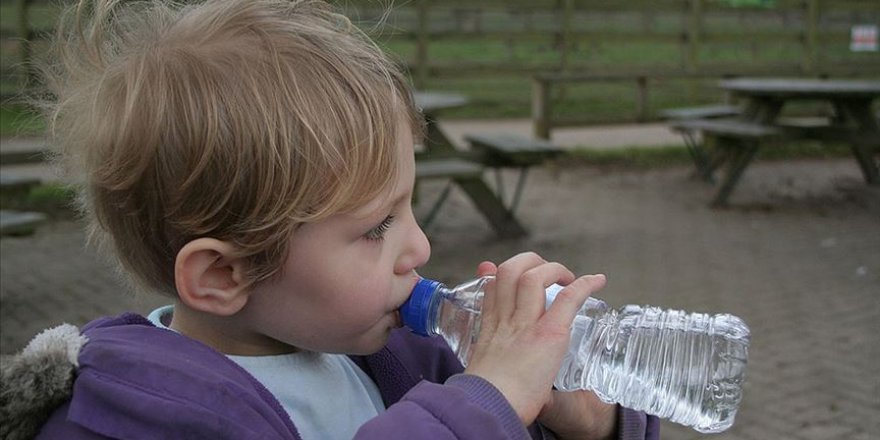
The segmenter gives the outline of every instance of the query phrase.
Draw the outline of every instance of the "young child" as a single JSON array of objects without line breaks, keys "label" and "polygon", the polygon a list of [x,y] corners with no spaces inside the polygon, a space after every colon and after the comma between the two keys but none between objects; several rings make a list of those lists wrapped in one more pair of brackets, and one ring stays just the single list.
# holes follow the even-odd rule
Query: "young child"
[{"label": "young child", "polygon": [[[227,0],[191,5],[167,5],[155,0],[124,5],[108,0],[77,6],[70,27],[59,30],[57,63],[46,69],[56,99],[51,109],[51,132],[65,164],[82,187],[82,205],[95,239],[114,255],[134,286],[166,295],[175,305],[155,311],[148,319],[132,314],[96,320],[80,330],[66,325],[39,335],[15,361],[4,366],[4,437],[161,439],[432,438],[658,438],[656,418],[601,402],[590,392],[558,393],[552,390],[574,315],[590,293],[604,286],[604,276],[575,277],[567,268],[527,252],[496,266],[486,261],[476,271],[497,276],[485,296],[481,335],[466,370],[441,340],[414,336],[401,327],[397,311],[418,279],[415,271],[429,259],[430,247],[411,210],[414,175],[414,144],[420,141],[422,122],[403,74],[347,20],[319,1]],[[544,287],[555,282],[568,286],[549,309],[544,311]],[[33,383],[48,384],[52,375],[60,384],[41,387],[52,396],[39,395]],[[29,391],[8,383],[28,382]]]}]

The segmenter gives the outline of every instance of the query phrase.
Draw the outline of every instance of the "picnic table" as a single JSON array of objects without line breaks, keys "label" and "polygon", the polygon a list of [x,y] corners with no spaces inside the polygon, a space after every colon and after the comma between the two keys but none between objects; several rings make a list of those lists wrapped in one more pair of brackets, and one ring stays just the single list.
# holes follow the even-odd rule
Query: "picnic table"
[{"label": "picnic table", "polygon": [[[868,185],[879,185],[877,154],[880,150],[880,127],[872,110],[871,102],[880,95],[880,81],[770,78],[740,78],[720,81],[719,87],[747,101],[738,115],[723,119],[696,118],[673,122],[673,128],[686,133],[700,131],[706,137],[714,138],[717,142],[715,151],[702,153],[706,157],[695,156],[699,173],[710,179],[715,170],[726,164],[728,169],[711,204],[723,205],[764,141],[786,141],[802,139],[813,139],[825,142],[847,142]],[[833,116],[821,118],[819,123],[801,124],[787,122],[780,118],[784,105],[793,101],[816,101],[829,103],[833,109]]]},{"label": "picnic table", "polygon": [[[415,102],[422,112],[426,122],[426,134],[423,144],[424,151],[417,155],[416,168],[417,178],[447,178],[461,189],[473,202],[475,206],[488,221],[500,237],[516,237],[526,235],[527,231],[497,193],[490,188],[482,177],[483,164],[473,160],[474,156],[458,149],[440,128],[437,119],[438,114],[444,110],[463,106],[469,104],[469,99],[463,94],[419,91],[414,94]],[[451,184],[444,191],[422,223],[425,228],[432,222],[451,189]]]}]

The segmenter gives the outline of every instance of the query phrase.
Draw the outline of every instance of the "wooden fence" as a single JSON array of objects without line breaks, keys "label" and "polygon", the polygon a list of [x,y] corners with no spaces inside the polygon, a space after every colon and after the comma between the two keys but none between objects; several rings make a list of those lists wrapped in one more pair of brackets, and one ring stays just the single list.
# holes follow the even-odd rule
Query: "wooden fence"
[{"label": "wooden fence", "polygon": [[[560,96],[564,96],[565,85],[588,83],[598,86],[609,83],[622,83],[631,85],[636,98],[634,109],[627,120],[638,122],[646,122],[656,119],[656,109],[651,107],[650,90],[652,84],[669,80],[712,80],[748,76],[839,78],[863,77],[866,73],[863,68],[856,66],[842,66],[830,67],[822,70],[812,69],[808,72],[797,66],[775,66],[748,67],[742,68],[726,68],[720,70],[704,69],[698,72],[679,70],[573,74],[559,73],[533,75],[531,106],[531,114],[534,136],[543,139],[550,139],[552,129],[562,127],[583,126],[601,122],[587,115],[559,115],[554,110],[554,103],[560,100]],[[730,103],[731,96],[723,96],[724,102]],[[561,89],[563,93],[555,93]]]},{"label": "wooden fence", "polygon": [[[880,55],[876,53],[856,53],[849,50],[850,33],[853,25],[880,25],[880,3],[876,0],[775,0],[753,1],[758,6],[733,6],[743,0],[633,0],[623,1],[587,0],[415,0],[405,1],[335,0],[347,15],[410,69],[416,87],[465,91],[477,106],[511,102],[523,108],[523,116],[536,105],[531,96],[539,96],[539,104],[580,98],[553,84],[632,83],[637,96],[634,109],[623,120],[650,120],[652,94],[647,92],[656,78],[692,78],[696,81],[750,72],[785,73],[815,77],[838,71],[864,77],[880,77]],[[21,23],[15,32],[25,59],[35,37],[47,28],[33,30],[26,11],[45,0],[17,0]],[[532,77],[539,86],[531,93],[529,85]],[[546,111],[548,121],[554,118],[552,109]]]},{"label": "wooden fence", "polygon": [[[785,47],[791,50],[784,64],[797,67],[804,72],[819,72],[823,67],[842,63],[861,64],[867,59],[875,69],[880,63],[880,56],[845,56],[852,26],[858,24],[880,25],[880,2],[873,0],[773,0],[762,2],[771,6],[731,6],[737,2],[719,0],[632,0],[625,2],[610,2],[602,0],[465,1],[459,0],[414,0],[390,11],[369,7],[383,2],[342,0],[350,15],[368,27],[379,40],[411,42],[404,55],[418,85],[425,85],[433,78],[454,75],[512,73],[530,74],[538,72],[581,72],[585,70],[631,69],[636,60],[610,65],[607,60],[591,59],[590,46],[637,44],[667,44],[675,47],[674,55],[657,66],[698,73],[705,67],[716,71],[726,65],[763,64],[765,60],[760,54],[764,46]],[[480,56],[452,60],[440,53],[445,43],[468,42],[493,43],[504,48],[507,55],[488,60]],[[745,58],[722,60],[712,54],[717,48],[731,45],[743,46]],[[543,53],[522,54],[518,46],[541,40]]]}]

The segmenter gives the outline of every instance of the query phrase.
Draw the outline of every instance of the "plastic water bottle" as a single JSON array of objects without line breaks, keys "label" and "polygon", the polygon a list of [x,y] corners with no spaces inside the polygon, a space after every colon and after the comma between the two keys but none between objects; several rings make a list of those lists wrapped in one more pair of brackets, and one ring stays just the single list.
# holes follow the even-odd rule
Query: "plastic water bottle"
[{"label": "plastic water bottle", "polygon": [[[742,319],[728,314],[711,315],[630,305],[614,310],[601,300],[590,297],[573,322],[570,345],[554,384],[562,391],[592,390],[601,400],[648,413],[708,433],[722,432],[732,425],[742,396],[742,387],[747,360],[750,331]],[[493,277],[482,277],[450,289],[438,281],[423,279],[418,282],[409,299],[400,310],[403,323],[416,333],[427,336],[441,335],[465,366],[479,334],[482,299],[485,286]],[[546,292],[548,308],[562,287],[554,284]]]}]

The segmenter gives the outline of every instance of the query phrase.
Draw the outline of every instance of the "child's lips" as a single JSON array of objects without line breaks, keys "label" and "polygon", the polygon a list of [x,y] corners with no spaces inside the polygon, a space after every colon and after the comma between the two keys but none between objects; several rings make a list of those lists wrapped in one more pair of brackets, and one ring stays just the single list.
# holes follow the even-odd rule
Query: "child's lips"
[{"label": "child's lips", "polygon": [[400,312],[400,308],[405,304],[416,285],[421,278],[414,270],[412,274],[411,284],[407,292],[407,296],[394,308],[393,315],[394,313],[395,328],[404,327],[403,321]]},{"label": "child's lips", "polygon": [[397,307],[393,310],[393,314],[395,327],[396,328],[404,327],[403,319],[401,313],[401,308],[406,301],[403,302],[397,305]]}]

